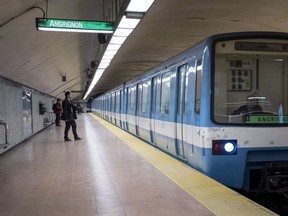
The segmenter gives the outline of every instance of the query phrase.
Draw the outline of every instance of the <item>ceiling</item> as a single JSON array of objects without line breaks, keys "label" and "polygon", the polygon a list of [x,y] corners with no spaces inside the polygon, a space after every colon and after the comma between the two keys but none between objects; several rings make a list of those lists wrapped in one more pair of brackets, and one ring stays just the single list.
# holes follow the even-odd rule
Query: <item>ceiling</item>
[{"label": "ceiling", "polygon": [[[134,31],[125,42],[89,96],[100,94],[140,74],[193,45],[208,36],[217,33],[241,31],[288,31],[288,0],[282,0],[198,0],[156,0]],[[81,100],[87,87],[87,82],[91,82],[91,77],[87,77],[87,72],[91,73],[91,62],[96,61],[96,65],[104,51],[105,45],[99,44],[97,34],[46,32],[36,31],[35,22],[35,17],[43,17],[43,12],[40,7],[46,12],[46,0],[0,0],[0,76],[17,82],[55,97],[64,99],[64,91],[72,91],[72,99]],[[103,20],[108,11],[111,0],[48,0],[48,18],[92,20]],[[62,82],[62,75],[66,75],[66,82]]]}]

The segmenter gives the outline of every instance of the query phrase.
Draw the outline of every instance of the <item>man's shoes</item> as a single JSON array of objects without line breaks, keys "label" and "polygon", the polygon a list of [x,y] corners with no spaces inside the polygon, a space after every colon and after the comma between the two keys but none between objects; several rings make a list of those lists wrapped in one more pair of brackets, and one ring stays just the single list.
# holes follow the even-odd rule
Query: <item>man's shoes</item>
[{"label": "man's shoes", "polygon": [[77,137],[75,137],[75,141],[80,140],[83,138]]},{"label": "man's shoes", "polygon": [[68,141],[72,141],[72,140],[68,138],[64,138],[64,141],[67,142]]}]

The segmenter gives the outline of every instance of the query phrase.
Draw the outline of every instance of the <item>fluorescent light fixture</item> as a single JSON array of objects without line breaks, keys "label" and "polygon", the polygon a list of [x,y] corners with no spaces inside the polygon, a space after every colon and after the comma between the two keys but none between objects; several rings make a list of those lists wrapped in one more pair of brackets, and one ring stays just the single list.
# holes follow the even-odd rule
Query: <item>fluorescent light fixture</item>
[{"label": "fluorescent light fixture", "polygon": [[101,63],[110,63],[112,59],[103,59],[102,57]]},{"label": "fluorescent light fixture", "polygon": [[125,29],[117,28],[115,32],[114,31],[114,36],[122,36],[127,37],[132,33],[133,29]]},{"label": "fluorescent light fixture", "polygon": [[111,63],[105,63],[101,61],[101,62],[98,67],[100,69],[106,69],[109,65]]},{"label": "fluorescent light fixture", "polygon": [[[111,61],[112,60],[101,60],[100,64],[98,65],[103,64],[108,64],[109,65]],[[98,68],[101,69],[103,67],[99,68],[101,67]]]},{"label": "fluorescent light fixture", "polygon": [[111,56],[107,55],[104,55],[102,58],[102,60],[110,60],[111,61],[113,59],[114,55],[109,55]]},{"label": "fluorescent light fixture", "polygon": [[87,21],[79,20],[54,19],[47,18],[36,18],[36,26],[37,30],[47,31],[66,32],[76,32],[97,33],[113,33],[114,29],[114,23],[110,22]]},{"label": "fluorescent light fixture", "polygon": [[113,35],[110,41],[111,44],[121,44],[122,45],[126,39],[128,37],[115,36]]},{"label": "fluorescent light fixture", "polygon": [[119,44],[112,44],[110,43],[107,48],[106,50],[113,51],[114,50],[118,51],[120,49],[121,45]]},{"label": "fluorescent light fixture", "polygon": [[104,55],[109,56],[114,56],[117,52],[118,51],[112,50],[106,50],[104,54]]},{"label": "fluorescent light fixture", "polygon": [[[89,88],[90,91],[90,87],[94,85],[98,82],[99,78],[97,77],[100,77],[95,75],[93,80]],[[92,90],[92,89],[91,88],[91,90]]]},{"label": "fluorescent light fixture", "polygon": [[126,10],[126,11],[139,12],[147,12],[151,5],[153,4],[154,0],[131,0]]},{"label": "fluorescent light fixture", "polygon": [[97,74],[101,74],[106,70],[102,69],[97,69],[96,72]]},{"label": "fluorescent light fixture", "polygon": [[134,29],[140,21],[140,19],[131,18],[127,18],[126,15],[124,15],[121,20],[117,28],[123,28]]}]

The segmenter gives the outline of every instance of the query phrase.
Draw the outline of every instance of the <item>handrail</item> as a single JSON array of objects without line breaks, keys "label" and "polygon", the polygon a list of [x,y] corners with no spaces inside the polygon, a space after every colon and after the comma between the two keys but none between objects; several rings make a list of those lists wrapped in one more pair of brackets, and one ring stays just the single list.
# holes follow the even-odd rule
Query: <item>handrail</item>
[{"label": "handrail", "polygon": [[5,143],[4,144],[0,144],[0,148],[7,148],[8,144],[9,146],[8,139],[8,132],[7,134],[8,128],[7,123],[2,120],[0,120],[0,125],[4,125],[5,129]]}]

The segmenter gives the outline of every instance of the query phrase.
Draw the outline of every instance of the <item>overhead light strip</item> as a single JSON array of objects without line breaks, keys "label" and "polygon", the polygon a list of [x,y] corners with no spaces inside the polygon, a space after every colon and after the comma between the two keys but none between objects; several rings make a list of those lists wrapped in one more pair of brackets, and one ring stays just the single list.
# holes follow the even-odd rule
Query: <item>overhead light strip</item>
[{"label": "overhead light strip", "polygon": [[[153,4],[154,0],[131,0],[126,10],[126,14],[122,18],[114,33],[113,34],[111,39],[108,45],[106,50],[103,55],[98,68],[96,71],[92,81],[83,99],[85,100],[89,95],[110,63],[128,36],[131,34],[138,24],[143,16],[148,10],[152,4]],[[97,71],[102,68],[104,70]]]},{"label": "overhead light strip", "polygon": [[154,0],[131,0],[126,10],[128,12],[143,12],[143,13],[147,12],[151,5],[153,4]]}]

